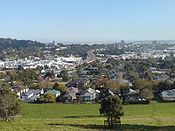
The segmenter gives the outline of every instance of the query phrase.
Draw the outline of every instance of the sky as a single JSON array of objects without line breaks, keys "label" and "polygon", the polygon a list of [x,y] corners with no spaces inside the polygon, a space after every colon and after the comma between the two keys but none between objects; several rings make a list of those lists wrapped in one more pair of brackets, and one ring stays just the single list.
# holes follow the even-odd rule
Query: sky
[{"label": "sky", "polygon": [[130,40],[175,40],[175,0],[0,0],[0,37],[22,39],[26,39],[35,40],[43,42],[49,42],[54,40],[59,42],[65,42],[98,41],[107,41]]}]

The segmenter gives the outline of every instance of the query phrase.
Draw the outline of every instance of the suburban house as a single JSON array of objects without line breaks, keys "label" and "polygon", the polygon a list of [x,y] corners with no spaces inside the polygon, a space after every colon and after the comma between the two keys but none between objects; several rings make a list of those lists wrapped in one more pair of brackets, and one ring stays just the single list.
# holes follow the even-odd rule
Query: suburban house
[{"label": "suburban house", "polygon": [[44,93],[44,95],[49,94],[51,94],[55,96],[56,97],[60,96],[61,92],[57,90],[53,89],[51,89],[47,91]]},{"label": "suburban house", "polygon": [[170,89],[172,90],[166,90],[162,92],[161,91],[161,96],[164,101],[175,101],[175,89]]},{"label": "suburban house", "polygon": [[168,75],[164,74],[161,74],[157,75],[157,76],[153,78],[153,80],[162,81],[164,81],[168,79],[170,77]]},{"label": "suburban house", "polygon": [[100,75],[108,75],[108,69],[107,69],[103,67],[104,68],[100,68],[99,71]]},{"label": "suburban house", "polygon": [[128,90],[124,92],[123,97],[123,103],[128,104],[142,104],[143,102],[143,104],[148,102],[146,99],[141,97],[139,93],[140,92],[129,88],[128,89]]},{"label": "suburban house", "polygon": [[121,82],[129,87],[132,87],[134,85],[130,82],[128,81],[130,80],[125,80],[123,78]]},{"label": "suburban house", "polygon": [[41,89],[32,89],[30,90],[23,95],[22,95],[21,99],[27,102],[35,102],[40,95],[43,94],[44,94],[44,93],[43,89],[39,90]]},{"label": "suburban house", "polygon": [[95,102],[96,96],[97,98],[98,93],[101,93],[99,91],[91,88],[86,89],[82,94],[81,97],[81,102],[84,103],[88,103]]},{"label": "suburban house", "polygon": [[67,92],[66,93],[63,97],[62,99],[64,99],[61,101],[66,102],[67,102],[67,103],[75,101],[77,99],[76,95],[78,92],[78,88],[70,87],[71,88],[67,88]]},{"label": "suburban house", "polygon": [[99,77],[92,79],[91,78],[91,83],[96,86],[96,89],[99,89],[104,87],[106,82],[108,81],[108,78],[105,76],[99,76]]},{"label": "suburban house", "polygon": [[83,75],[89,75],[90,73],[90,71],[88,70],[82,69],[81,71],[80,69],[80,74]]},{"label": "suburban house", "polygon": [[82,79],[74,80],[73,80],[67,83],[66,85],[68,88],[73,87],[78,88],[80,90],[84,90],[86,86],[90,83],[90,80],[85,78],[80,78]]},{"label": "suburban house", "polygon": [[91,73],[99,73],[99,68],[97,67],[90,66],[90,68],[89,66],[87,70],[90,70]]},{"label": "suburban house", "polygon": [[116,80],[118,82],[122,85],[127,85],[125,86],[132,87],[133,86],[131,82],[128,80],[123,78],[123,72],[122,74],[121,72],[117,74],[116,78],[115,78],[111,80]]},{"label": "suburban house", "polygon": [[21,98],[21,96],[27,92],[28,92],[29,88],[27,87],[22,88],[18,86],[14,86],[13,88],[12,86],[12,91],[15,92],[18,97]]}]

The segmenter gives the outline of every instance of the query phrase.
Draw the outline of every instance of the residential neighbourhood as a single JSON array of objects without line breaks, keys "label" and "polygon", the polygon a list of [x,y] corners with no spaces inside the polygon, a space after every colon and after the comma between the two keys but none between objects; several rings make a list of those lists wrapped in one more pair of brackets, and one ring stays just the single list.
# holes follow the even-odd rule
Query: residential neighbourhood
[{"label": "residential neighbourhood", "polygon": [[175,131],[175,16],[175,0],[42,0],[2,0],[0,8],[0,115],[0,131]]},{"label": "residential neighbourhood", "polygon": [[[49,94],[54,96],[56,102],[71,103],[97,103],[103,99],[102,95],[107,96],[103,92],[109,91],[109,94],[117,95],[126,103],[146,103],[143,101],[148,101],[154,98],[155,93],[164,101],[174,101],[173,96],[174,98],[174,93],[165,93],[168,92],[173,92],[175,77],[173,61],[174,56],[171,54],[175,52],[174,45],[172,48],[168,47],[167,50],[155,51],[160,53],[159,57],[155,57],[158,55],[154,51],[149,49],[149,52],[152,51],[152,56],[144,52],[144,55],[148,57],[143,57],[143,53],[137,53],[132,55],[127,52],[121,55],[116,56],[112,55],[98,55],[97,51],[104,51],[107,49],[101,49],[91,50],[85,60],[80,56],[75,56],[71,55],[66,57],[52,56],[48,50],[43,53],[48,53],[45,58],[31,57],[21,59],[11,60],[6,59],[0,61],[1,75],[1,81],[7,81],[13,85],[12,91],[13,91],[18,95],[19,99],[23,100],[27,102],[38,102],[41,96],[45,96]],[[157,90],[157,85],[158,87],[160,82],[166,82],[169,81],[169,85],[165,85],[165,89],[161,90]],[[62,83],[64,90],[58,88],[56,89],[53,87],[55,83]],[[26,76],[31,77],[26,80],[20,77],[19,74]],[[123,46],[127,49],[130,44],[122,45],[118,44],[118,48]],[[137,47],[142,46],[147,49],[143,42],[143,45],[133,44]],[[162,57],[162,52],[166,52],[168,54]],[[53,45],[49,48],[49,46],[45,49],[52,49]],[[68,49],[60,47],[58,48],[64,49]],[[152,84],[156,82],[156,85]],[[123,57],[125,54],[125,58]],[[58,49],[55,50],[59,51]]]},{"label": "residential neighbourhood", "polygon": [[[153,115],[153,111],[156,106],[164,106],[163,103],[173,104],[175,101],[175,47],[175,41],[134,41],[126,42],[122,40],[118,42],[105,44],[96,44],[90,45],[54,43],[42,44],[40,43],[24,41],[27,42],[27,47],[20,48],[20,52],[18,48],[4,48],[0,46],[4,50],[0,52],[0,94],[3,90],[7,92],[5,89],[10,89],[10,93],[9,102],[16,100],[16,102],[10,103],[16,105],[16,113],[20,110],[18,106],[22,103],[25,111],[30,107],[36,113],[52,114],[59,112],[64,115],[64,119],[80,118],[83,120],[85,116],[91,119],[96,118],[100,118],[101,116],[94,116],[92,112],[93,110],[92,106],[102,114],[110,107],[112,112],[115,109],[119,109],[123,106],[132,113],[136,108],[140,108],[141,114],[143,109],[141,109],[142,106],[149,107],[149,111],[148,116]],[[124,115],[122,112],[117,114],[110,120],[108,116],[107,119],[99,123],[104,123],[103,128],[107,125],[120,126],[121,122],[120,115]],[[92,114],[79,117],[82,111],[86,113],[91,112]],[[0,39],[0,43],[1,41],[15,41],[12,39]],[[69,110],[68,115],[72,112],[72,116],[67,116],[64,113]],[[54,117],[57,121],[57,115],[53,115],[51,119]],[[47,108],[43,108],[42,106],[48,106]],[[112,113],[115,115],[116,112]],[[101,106],[99,110],[99,105]],[[57,106],[53,109],[51,108]],[[48,125],[53,125],[53,123]]]}]

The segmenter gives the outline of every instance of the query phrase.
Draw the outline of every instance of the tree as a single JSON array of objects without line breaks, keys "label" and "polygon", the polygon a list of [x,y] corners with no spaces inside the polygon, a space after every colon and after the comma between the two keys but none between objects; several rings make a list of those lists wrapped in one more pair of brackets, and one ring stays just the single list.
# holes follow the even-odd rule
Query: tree
[{"label": "tree", "polygon": [[56,97],[50,93],[46,93],[48,94],[43,95],[42,94],[38,100],[39,102],[52,103],[56,102]]},{"label": "tree", "polygon": [[53,87],[53,89],[60,91],[61,93],[65,93],[66,92],[66,88],[64,84],[61,84],[56,82]]},{"label": "tree", "polygon": [[48,88],[46,89],[51,88],[53,87],[55,83],[53,82],[48,81],[50,80],[43,80],[45,81],[41,81],[41,82],[37,84],[39,88]]},{"label": "tree", "polygon": [[133,85],[134,90],[135,89],[139,89],[140,91],[141,98],[142,97],[148,99],[153,99],[154,97],[152,88],[154,88],[155,84],[155,82],[149,80],[143,79],[139,79],[135,81]]},{"label": "tree", "polygon": [[101,108],[98,110],[100,110],[100,114],[103,114],[106,118],[107,116],[107,122],[109,127],[114,127],[117,122],[117,124],[119,123],[120,125],[120,116],[124,115],[122,104],[122,102],[118,96],[110,96],[106,97],[106,98],[102,100],[101,104]]},{"label": "tree", "polygon": [[111,95],[113,95],[113,92],[109,90],[111,89],[106,88],[102,89],[101,89],[99,94],[98,95],[97,99],[96,97],[97,102],[99,102],[99,104],[102,100]]},{"label": "tree", "polygon": [[106,84],[107,88],[108,88],[114,91],[114,90],[119,89],[120,89],[121,85],[122,86],[118,81],[114,81],[110,80],[111,81],[107,81]]},{"label": "tree", "polygon": [[166,81],[162,81],[158,83],[155,89],[156,91],[160,93],[161,92],[165,90],[168,90],[173,89],[173,84],[168,80],[164,80]]},{"label": "tree", "polygon": [[67,70],[62,70],[60,74],[61,74],[62,78],[63,81],[67,82],[69,79],[68,73]]},{"label": "tree", "polygon": [[45,74],[45,78],[54,78],[55,76],[54,71],[52,70],[50,71],[49,71]]},{"label": "tree", "polygon": [[23,66],[21,65],[19,65],[17,69],[22,71],[23,70],[24,70]]},{"label": "tree", "polygon": [[20,112],[21,108],[19,100],[17,98],[16,94],[13,93],[7,85],[3,84],[1,87],[0,92],[0,118],[1,116],[4,120],[8,121],[12,118],[11,117],[16,115]]}]

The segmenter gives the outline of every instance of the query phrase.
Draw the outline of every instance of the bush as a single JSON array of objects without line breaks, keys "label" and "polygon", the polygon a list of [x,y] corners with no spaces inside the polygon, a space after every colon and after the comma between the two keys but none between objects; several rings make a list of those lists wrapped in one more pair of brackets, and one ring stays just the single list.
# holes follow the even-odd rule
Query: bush
[{"label": "bush", "polygon": [[56,97],[53,95],[49,93],[44,95],[43,96],[42,94],[38,100],[38,102],[51,103],[52,103],[56,102]]}]

